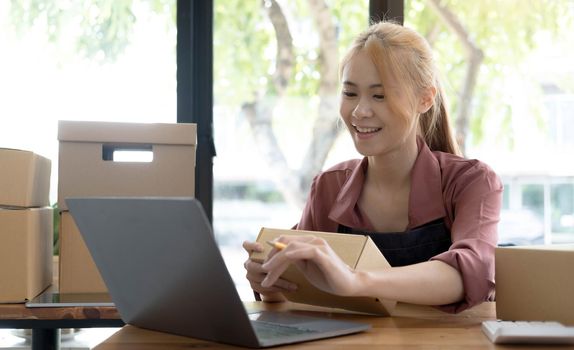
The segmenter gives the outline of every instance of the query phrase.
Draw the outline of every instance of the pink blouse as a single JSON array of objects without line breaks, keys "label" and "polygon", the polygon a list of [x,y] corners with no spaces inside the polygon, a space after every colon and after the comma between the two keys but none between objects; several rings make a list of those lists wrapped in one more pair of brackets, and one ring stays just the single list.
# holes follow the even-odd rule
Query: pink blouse
[{"label": "pink blouse", "polygon": [[[407,230],[423,225],[442,218],[451,235],[452,244],[446,252],[434,256],[431,260],[439,260],[455,268],[461,273],[464,286],[464,299],[457,303],[439,306],[443,310],[449,312],[459,312],[485,301],[493,300],[495,283],[494,272],[494,249],[497,243],[497,224],[499,220],[503,187],[499,178],[487,165],[477,160],[470,160],[447,153],[433,151],[419,138],[419,153],[412,170],[408,213],[409,221]],[[365,175],[368,164],[367,158],[342,162],[321,173],[315,177],[302,217],[296,228],[302,230],[337,232],[339,225],[373,232],[374,228],[366,216],[362,214],[357,203],[365,180]]]}]

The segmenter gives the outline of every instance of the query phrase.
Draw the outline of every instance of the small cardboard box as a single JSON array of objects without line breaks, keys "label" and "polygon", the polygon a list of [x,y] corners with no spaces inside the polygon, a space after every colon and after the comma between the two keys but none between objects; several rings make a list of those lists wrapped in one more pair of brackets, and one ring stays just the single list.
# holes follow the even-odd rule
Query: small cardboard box
[{"label": "small cardboard box", "polygon": [[59,261],[60,265],[59,272],[59,291],[62,293],[102,293],[107,292],[107,288],[96,266],[76,224],[69,211],[61,212],[60,237],[60,256]]},{"label": "small cardboard box", "polygon": [[504,320],[547,321],[555,321],[574,326],[574,244],[566,245],[529,246],[515,247],[498,247],[495,252],[496,294],[496,302],[497,318]]},{"label": "small cardboard box", "polygon": [[42,207],[49,206],[49,196],[51,164],[50,160],[29,151],[12,149],[0,148],[0,206],[15,207]]},{"label": "small cardboard box", "polygon": [[[262,228],[257,239],[266,249],[262,252],[253,252],[250,257],[255,261],[263,262],[272,248],[265,242],[274,240],[283,235],[312,235],[325,239],[338,256],[349,266],[354,269],[366,271],[391,267],[369,236],[309,231]],[[281,277],[298,285],[297,291],[283,293],[287,299],[294,302],[338,308],[387,316],[390,315],[397,301],[381,300],[376,298],[360,297],[342,297],[325,292],[313,286],[295,266],[290,266]]]},{"label": "small cardboard box", "polygon": [[51,284],[52,280],[53,210],[50,206],[41,208],[19,209],[0,209],[0,302],[5,303],[23,302],[36,296]]},{"label": "small cardboard box", "polygon": [[[100,122],[60,121],[58,133],[59,145],[59,173],[58,202],[60,210],[68,210],[64,199],[70,197],[94,196],[194,196],[195,172],[196,125],[183,123],[165,124],[122,123]],[[149,151],[154,158],[149,162],[127,161],[114,161],[114,151]]]}]

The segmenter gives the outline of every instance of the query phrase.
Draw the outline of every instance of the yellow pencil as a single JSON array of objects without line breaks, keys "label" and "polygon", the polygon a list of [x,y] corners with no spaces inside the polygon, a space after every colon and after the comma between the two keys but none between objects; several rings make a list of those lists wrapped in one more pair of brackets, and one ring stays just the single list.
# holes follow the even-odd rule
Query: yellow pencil
[{"label": "yellow pencil", "polygon": [[286,248],[287,246],[286,244],[276,241],[266,241],[266,243],[275,248],[279,250],[282,250]]}]

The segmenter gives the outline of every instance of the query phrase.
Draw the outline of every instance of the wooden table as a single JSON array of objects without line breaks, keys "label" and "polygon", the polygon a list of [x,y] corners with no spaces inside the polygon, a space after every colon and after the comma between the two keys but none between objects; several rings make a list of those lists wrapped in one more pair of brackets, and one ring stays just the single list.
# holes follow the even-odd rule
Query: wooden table
[{"label": "wooden table", "polygon": [[115,307],[68,307],[46,308],[28,308],[23,304],[0,304],[0,328],[32,329],[32,349],[36,350],[41,349],[58,349],[60,341],[59,334],[59,329],[64,328],[120,327],[124,325]]},{"label": "wooden table", "polygon": [[[302,314],[318,315],[341,319],[354,320],[369,323],[374,327],[369,331],[358,334],[297,344],[278,348],[323,350],[388,349],[496,349],[513,348],[493,345],[481,331],[481,321],[495,319],[495,303],[485,303],[474,308],[455,315],[444,313],[432,307],[398,304],[393,317],[378,317],[347,314],[328,309],[289,303],[277,304],[268,304],[260,302],[246,303],[248,310],[281,310],[292,309],[303,310]],[[131,325],[127,325],[95,348],[99,350],[164,349],[202,349],[209,348],[210,350],[236,348],[232,346],[142,329]],[[540,349],[544,347],[529,347],[528,349]]]}]

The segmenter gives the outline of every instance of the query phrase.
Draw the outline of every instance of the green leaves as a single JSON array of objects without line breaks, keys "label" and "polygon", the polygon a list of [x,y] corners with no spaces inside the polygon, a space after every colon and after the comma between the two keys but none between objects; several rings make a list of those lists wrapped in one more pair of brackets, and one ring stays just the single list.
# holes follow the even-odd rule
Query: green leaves
[{"label": "green leaves", "polygon": [[21,35],[32,29],[37,25],[44,25],[47,29],[46,34],[49,41],[60,43],[59,47],[68,47],[71,42],[73,46],[70,50],[77,54],[102,63],[116,60],[128,46],[132,38],[132,33],[138,19],[133,9],[147,6],[153,11],[160,11],[166,14],[166,19],[170,20],[175,27],[174,13],[168,11],[175,6],[174,1],[166,0],[141,1],[123,0],[103,0],[81,1],[59,0],[12,0],[10,8],[13,28]]},{"label": "green leaves", "polygon": [[[530,54],[542,46],[546,40],[560,41],[562,37],[571,37],[574,26],[574,12],[571,2],[562,0],[484,0],[478,1],[442,0],[441,4],[453,12],[464,25],[471,38],[485,54],[475,90],[474,103],[470,120],[472,143],[476,145],[482,141],[485,134],[484,126],[489,125],[488,120],[492,118],[499,118],[500,136],[507,139],[502,142],[511,148],[513,144],[513,134],[509,131],[513,117],[524,118],[524,114],[520,116],[513,115],[507,101],[512,91],[508,91],[508,81],[518,75],[524,76],[530,73],[519,71]],[[446,75],[447,85],[452,86],[447,91],[451,99],[451,110],[456,110],[458,95],[463,81],[466,64],[465,55],[457,39],[429,8],[426,0],[405,0],[405,23],[430,38],[440,70]],[[532,110],[532,115],[539,124],[540,116],[539,111]],[[541,105],[540,101],[531,101],[531,105]],[[563,86],[568,86],[567,80],[561,79]]]}]

